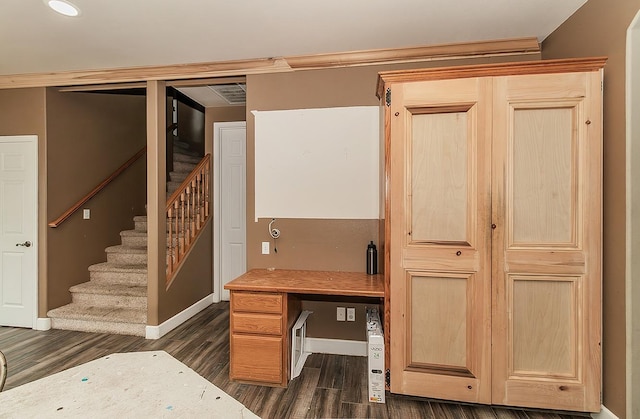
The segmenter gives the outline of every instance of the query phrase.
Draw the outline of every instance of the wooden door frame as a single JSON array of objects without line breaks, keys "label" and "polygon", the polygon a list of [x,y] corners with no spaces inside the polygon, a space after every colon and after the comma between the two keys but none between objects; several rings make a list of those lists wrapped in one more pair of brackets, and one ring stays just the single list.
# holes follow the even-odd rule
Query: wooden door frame
[{"label": "wooden door frame", "polygon": [[[246,131],[246,121],[233,121],[229,122],[213,122],[213,144],[212,148],[213,152],[213,179],[212,183],[213,191],[212,195],[213,199],[213,257],[212,261],[213,265],[213,302],[216,303],[221,301],[222,294],[220,254],[221,230],[220,207],[220,185],[221,147],[219,133],[220,129],[224,127],[233,127],[243,124]],[[246,246],[245,248],[245,259],[246,257]],[[245,212],[246,210],[246,201],[245,203]]]},{"label": "wooden door frame", "polygon": [[640,274],[640,247],[633,244],[640,243],[640,228],[637,212],[640,206],[640,182],[634,179],[640,178],[640,121],[636,118],[640,111],[640,80],[638,76],[640,69],[640,9],[627,30],[626,61],[626,193],[627,198],[626,213],[627,234],[626,239],[626,341],[626,413],[628,417],[640,416],[640,351],[637,346],[640,341],[640,286],[632,280]]}]

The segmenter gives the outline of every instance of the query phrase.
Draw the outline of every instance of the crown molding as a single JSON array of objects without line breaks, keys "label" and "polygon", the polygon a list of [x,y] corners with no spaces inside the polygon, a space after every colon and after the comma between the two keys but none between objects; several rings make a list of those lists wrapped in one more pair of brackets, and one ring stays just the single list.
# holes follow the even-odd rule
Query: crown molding
[{"label": "crown molding", "polygon": [[396,71],[385,71],[379,73],[376,93],[378,98],[382,98],[385,87],[396,83],[476,77],[542,74],[596,71],[601,69],[606,65],[607,57],[589,57],[585,58],[579,58],[544,60],[516,62],[484,64],[464,66],[457,66],[437,67],[425,69],[402,70]]},{"label": "crown molding", "polygon": [[154,80],[163,80],[173,82],[177,85],[179,80],[208,79],[222,77],[246,76],[246,75],[370,65],[458,59],[479,57],[540,54],[540,46],[536,38],[518,38],[501,40],[448,44],[406,48],[384,49],[298,56],[217,62],[124,68],[7,75],[0,75],[0,89],[35,87],[52,87],[98,85],[121,83],[133,83]]},{"label": "crown molding", "polygon": [[114,83],[133,83],[142,81],[167,80],[171,81],[236,76],[242,76],[250,74],[273,73],[292,70],[283,59],[266,58],[268,59],[245,60],[205,63],[171,65],[95,70],[89,70],[47,73],[20,74],[0,76],[0,89],[38,87],[100,85]]},{"label": "crown molding", "polygon": [[416,47],[372,50],[285,57],[286,61],[293,70],[306,69],[315,69],[369,65],[457,59],[492,56],[534,54],[540,53],[540,45],[535,37],[525,38],[509,39],[436,45]]}]

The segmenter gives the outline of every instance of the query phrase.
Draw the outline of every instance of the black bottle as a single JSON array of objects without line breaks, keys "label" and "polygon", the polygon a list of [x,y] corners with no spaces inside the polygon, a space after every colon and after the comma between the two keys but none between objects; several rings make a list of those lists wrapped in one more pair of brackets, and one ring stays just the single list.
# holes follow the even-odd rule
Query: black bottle
[{"label": "black bottle", "polygon": [[366,272],[370,275],[377,274],[377,250],[375,245],[372,240],[367,248],[366,267]]}]

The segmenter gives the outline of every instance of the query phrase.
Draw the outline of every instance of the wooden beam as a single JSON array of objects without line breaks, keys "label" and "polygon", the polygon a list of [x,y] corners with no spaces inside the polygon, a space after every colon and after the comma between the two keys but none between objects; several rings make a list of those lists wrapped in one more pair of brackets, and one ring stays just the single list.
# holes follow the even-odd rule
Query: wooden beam
[{"label": "wooden beam", "polygon": [[[358,51],[327,54],[319,54],[273,58],[173,65],[74,71],[51,73],[0,75],[0,89],[35,87],[70,86],[97,85],[158,80],[170,80],[172,86],[187,86],[192,80],[197,86],[200,82],[210,84],[209,80],[193,80],[197,79],[210,79],[224,77],[241,77],[246,75],[341,67],[457,59],[480,57],[537,54],[541,51],[537,38],[512,39],[425,46],[417,47]],[[180,80],[189,81],[182,84]]]},{"label": "wooden beam", "polygon": [[231,61],[221,62],[145,67],[140,67],[113,69],[76,71],[53,73],[31,74],[21,74],[0,76],[0,89],[35,87],[68,86],[74,86],[111,83],[123,83],[159,80],[175,80],[237,76],[251,74],[272,73],[292,70],[283,59],[266,58],[268,59]]},{"label": "wooden beam", "polygon": [[303,69],[313,69],[395,63],[399,63],[480,57],[503,55],[530,54],[536,54],[540,52],[540,46],[536,38],[513,39],[447,44],[407,48],[383,49],[327,54],[308,55],[284,58],[293,70]]},{"label": "wooden beam", "polygon": [[130,83],[120,83],[98,84],[75,86],[62,87],[56,90],[62,92],[92,92],[101,91],[124,90],[131,89],[142,88],[146,89],[146,82],[134,82]]},{"label": "wooden beam", "polygon": [[159,308],[163,302],[160,294],[164,294],[166,277],[166,166],[166,84],[161,81],[148,81],[147,86],[147,226],[148,244],[147,248],[148,266],[148,292],[147,325],[155,326],[159,325]]},{"label": "wooden beam", "polygon": [[193,86],[195,87],[209,85],[231,84],[238,83],[246,83],[246,77],[242,76],[235,76],[233,77],[222,77],[214,78],[198,79],[194,79],[171,81],[167,81],[167,87],[189,87]]}]

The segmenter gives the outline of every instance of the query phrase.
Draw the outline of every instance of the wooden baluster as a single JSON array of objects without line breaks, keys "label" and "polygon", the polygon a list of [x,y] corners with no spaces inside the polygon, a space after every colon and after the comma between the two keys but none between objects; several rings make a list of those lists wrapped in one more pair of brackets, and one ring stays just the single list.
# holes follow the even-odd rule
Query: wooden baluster
[{"label": "wooden baluster", "polygon": [[[184,238],[186,245],[189,245],[191,236],[190,231],[190,227],[191,225],[190,220],[190,216],[188,216],[186,220],[185,221],[185,225]],[[191,193],[191,187],[189,186],[184,190],[186,191],[185,198],[186,206],[188,215],[190,214],[191,210],[191,201],[190,197]]]},{"label": "wooden baluster", "polygon": [[168,239],[169,243],[167,247],[167,266],[166,270],[168,275],[173,272],[173,264],[172,255],[173,251],[172,246],[172,224],[171,226],[172,216],[173,212],[171,206],[167,210],[167,217],[168,235]]},{"label": "wooden baluster", "polygon": [[173,204],[174,209],[173,211],[174,215],[173,218],[173,227],[174,233],[176,237],[176,241],[175,244],[172,244],[173,252],[172,256],[174,265],[176,267],[179,259],[179,201],[175,200]]},{"label": "wooden baluster", "polygon": [[185,194],[184,192],[180,194],[181,217],[181,222],[180,233],[181,237],[180,242],[180,249],[179,254],[180,258],[179,259],[181,260],[185,250],[185,241],[184,237],[185,233]]},{"label": "wooden baluster", "polygon": [[209,214],[209,210],[210,188],[210,182],[209,184],[210,176],[210,171],[209,164],[207,164],[205,168],[205,207],[204,209],[205,213],[205,217],[208,218]]},{"label": "wooden baluster", "polygon": [[191,183],[191,197],[190,195],[192,208],[191,219],[190,218],[191,223],[191,229],[190,231],[191,235],[190,239],[193,239],[195,236],[195,229],[196,225],[195,220],[195,191],[194,191],[196,186],[195,184],[195,180],[192,180]]},{"label": "wooden baluster", "polygon": [[202,222],[203,224],[202,215],[202,188],[201,181],[202,177],[201,173],[198,173],[196,177],[197,193],[197,212],[196,210],[197,216],[197,224],[198,232],[202,227]]}]

